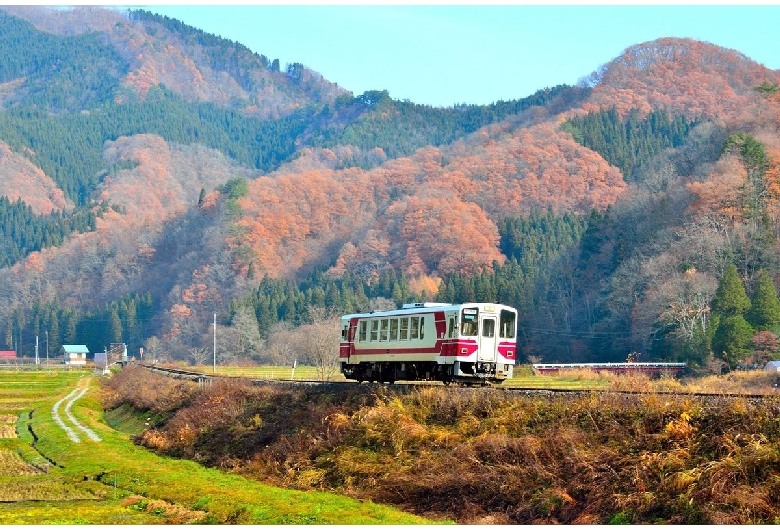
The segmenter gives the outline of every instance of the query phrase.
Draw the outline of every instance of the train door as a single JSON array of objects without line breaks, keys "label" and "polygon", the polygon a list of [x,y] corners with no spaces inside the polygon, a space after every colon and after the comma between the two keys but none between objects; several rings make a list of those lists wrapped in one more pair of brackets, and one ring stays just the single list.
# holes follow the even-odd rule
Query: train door
[{"label": "train door", "polygon": [[[354,318],[350,320],[349,325],[347,332],[348,349],[347,354],[347,362],[350,362],[351,358],[355,352],[355,343],[358,339],[358,333],[357,335],[358,325],[358,318]],[[362,324],[365,331],[365,324],[366,326],[365,320]],[[364,330],[363,334],[365,334]]]},{"label": "train door", "polygon": [[495,362],[497,358],[497,337],[496,339],[497,321],[495,315],[487,315],[483,313],[480,316],[478,357],[478,361],[491,362]]}]

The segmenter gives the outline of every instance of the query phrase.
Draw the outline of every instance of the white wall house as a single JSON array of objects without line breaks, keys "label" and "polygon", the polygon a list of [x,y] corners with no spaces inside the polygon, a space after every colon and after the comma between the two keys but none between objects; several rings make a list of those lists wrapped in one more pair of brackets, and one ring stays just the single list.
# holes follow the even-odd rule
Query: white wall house
[{"label": "white wall house", "polygon": [[63,345],[61,348],[65,364],[74,365],[86,365],[86,357],[89,351],[86,345]]}]

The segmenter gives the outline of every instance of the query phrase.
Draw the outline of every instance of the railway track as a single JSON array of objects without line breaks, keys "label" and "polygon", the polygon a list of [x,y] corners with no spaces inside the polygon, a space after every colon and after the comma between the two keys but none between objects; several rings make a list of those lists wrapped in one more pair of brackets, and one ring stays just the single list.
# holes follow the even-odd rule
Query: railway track
[{"label": "railway track", "polygon": [[[697,392],[599,389],[546,388],[532,387],[515,387],[495,385],[483,386],[452,386],[448,388],[457,389],[469,388],[473,389],[488,388],[515,394],[525,394],[530,396],[549,395],[583,395],[596,393],[601,394],[652,395],[683,396],[701,398],[737,398],[765,400],[775,398],[780,400],[780,393]],[[328,385],[332,386],[355,385],[365,385],[388,386],[384,383],[358,383],[354,381],[340,381],[265,379],[218,374],[210,374],[189,370],[146,364],[142,364],[147,370],[174,378],[194,381],[202,385],[207,385],[217,379],[247,379],[256,385],[282,385],[315,386]],[[446,387],[441,382],[399,382],[389,386],[421,388],[430,387]]]}]

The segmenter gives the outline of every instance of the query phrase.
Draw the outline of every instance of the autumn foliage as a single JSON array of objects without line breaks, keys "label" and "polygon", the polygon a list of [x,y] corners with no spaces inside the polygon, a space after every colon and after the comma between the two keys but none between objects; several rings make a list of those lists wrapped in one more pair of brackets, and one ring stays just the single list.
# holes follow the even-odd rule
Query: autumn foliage
[{"label": "autumn foliage", "polygon": [[[342,248],[335,270],[374,269],[389,265],[405,272],[411,278],[429,274],[470,273],[491,268],[494,261],[502,264],[505,258],[499,253],[496,221],[505,216],[527,214],[534,208],[552,206],[556,211],[585,213],[592,208],[601,209],[614,202],[626,188],[619,171],[606,163],[599,155],[576,144],[568,135],[558,132],[552,124],[542,124],[526,129],[499,127],[487,128],[448,148],[423,148],[411,157],[389,161],[376,169],[368,171],[354,168],[345,170],[315,169],[290,174],[280,170],[273,178],[258,178],[250,184],[249,193],[239,201],[243,216],[236,224],[244,230],[230,240],[235,248],[245,245],[251,250],[257,269],[273,277],[285,276],[304,265],[318,261],[324,248]],[[247,270],[248,263],[242,263],[238,270]]]},{"label": "autumn foliage", "polygon": [[63,193],[50,178],[23,156],[13,153],[7,144],[0,142],[0,188],[0,194],[8,197],[11,202],[21,199],[31,208],[34,213],[41,215],[47,215],[54,211],[63,211],[74,207],[71,201],[66,200]]},{"label": "autumn foliage", "polygon": [[583,107],[587,110],[617,106],[623,116],[634,108],[646,113],[655,108],[664,108],[673,114],[679,114],[694,118],[702,116],[711,117],[744,117],[744,109],[753,105],[756,100],[755,87],[766,81],[778,82],[778,74],[753,61],[739,52],[688,39],[664,38],[630,47],[595,74],[593,81],[599,83],[595,86],[590,102]]},{"label": "autumn foliage", "polygon": [[[191,117],[215,116],[240,129],[238,116],[288,117],[297,108],[317,119],[267,138],[289,142],[283,149],[249,134],[255,141],[241,164],[257,163],[254,151],[267,147],[274,155],[252,168],[240,166],[225,153],[199,144],[197,125],[175,141],[161,133],[119,133],[99,140],[95,150],[103,148],[84,200],[99,213],[95,231],[71,236],[59,247],[30,254],[26,262],[0,272],[0,294],[6,302],[0,312],[8,340],[24,325],[26,333],[44,328],[25,319],[34,305],[57,304],[90,312],[127,294],[153,291],[155,314],[144,334],[158,334],[180,349],[202,342],[214,312],[228,322],[236,303],[248,297],[265,279],[299,282],[324,269],[330,279],[347,276],[370,285],[390,271],[415,293],[432,298],[450,275],[490,274],[503,267],[506,281],[527,294],[525,313],[556,329],[561,324],[573,335],[560,350],[577,357],[604,351],[589,344],[599,330],[640,342],[648,337],[669,299],[686,282],[672,281],[692,258],[704,285],[710,285],[723,266],[727,240],[747,249],[730,230],[755,217],[744,208],[747,170],[737,153],[722,153],[722,137],[746,130],[765,148],[769,164],[760,193],[776,235],[780,218],[780,103],[772,92],[778,74],[745,57],[744,54],[689,39],[661,39],[628,48],[565,102],[547,100],[452,141],[410,148],[399,158],[386,147],[322,146],[311,139],[347,127],[350,119],[371,119],[367,98],[342,97],[344,91],[297,66],[286,73],[254,54],[248,64],[238,60],[242,47],[219,42],[189,28],[170,29],[172,22],[138,14],[136,19],[99,11],[74,11],[58,22],[31,9],[9,8],[55,34],[106,32],[102,45],[113,46],[128,65],[107,106],[165,99],[165,90],[188,102],[204,104],[174,107]],[[570,116],[616,108],[622,118],[636,109],[640,120],[654,109],[685,117],[693,137],[653,157],[639,157],[630,188],[619,170],[561,128]],[[583,239],[579,264],[575,248],[560,267],[561,274],[535,292],[537,276],[514,270],[498,228],[535,212],[594,219]],[[71,207],[53,181],[29,161],[35,156],[0,144],[0,193],[20,198],[38,213]],[[530,264],[535,251],[549,259],[549,233],[539,237],[537,249],[511,249]],[[233,196],[225,183],[240,181],[246,190]],[[20,97],[18,81],[3,86],[8,94]],[[225,105],[233,114],[209,114],[206,110]],[[603,223],[590,214],[612,211]],[[540,339],[539,352],[550,344],[547,335]],[[85,123],[97,110],[84,110]],[[629,347],[615,342],[614,352]]]}]

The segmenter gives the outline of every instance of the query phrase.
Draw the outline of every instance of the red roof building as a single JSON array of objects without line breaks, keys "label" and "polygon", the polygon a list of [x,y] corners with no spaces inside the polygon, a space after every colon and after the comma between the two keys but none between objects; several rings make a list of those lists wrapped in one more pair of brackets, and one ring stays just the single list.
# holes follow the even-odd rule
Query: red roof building
[{"label": "red roof building", "polygon": [[14,358],[14,360],[17,356],[15,351],[11,350],[12,351],[0,351],[0,359],[9,358]]}]

